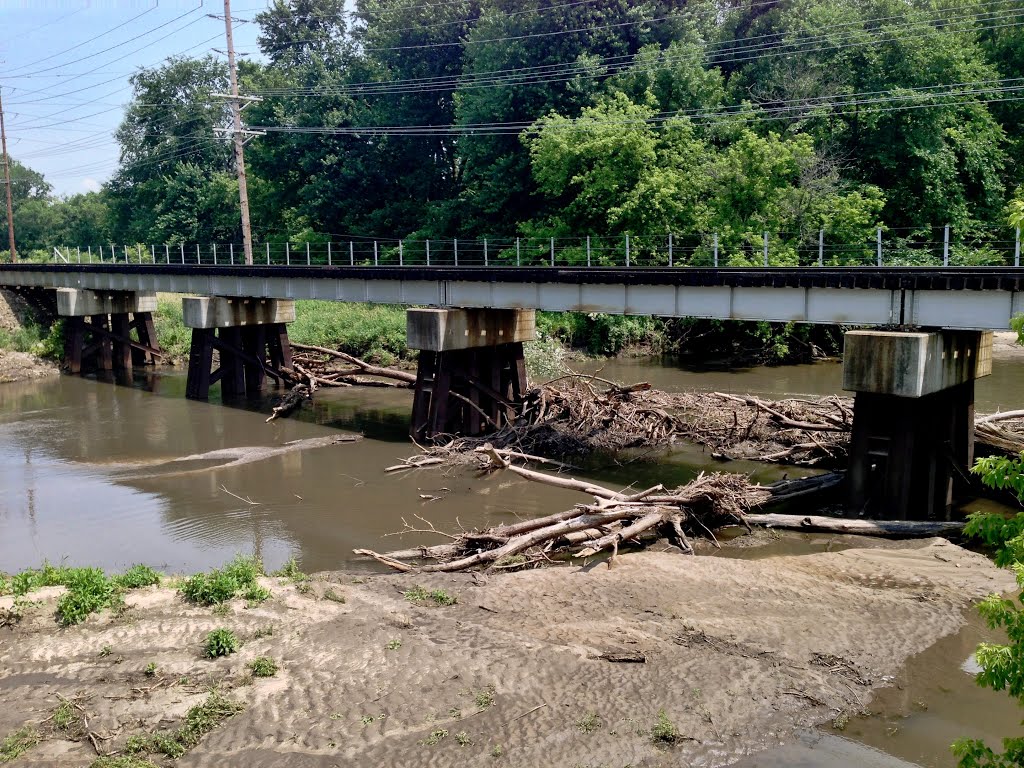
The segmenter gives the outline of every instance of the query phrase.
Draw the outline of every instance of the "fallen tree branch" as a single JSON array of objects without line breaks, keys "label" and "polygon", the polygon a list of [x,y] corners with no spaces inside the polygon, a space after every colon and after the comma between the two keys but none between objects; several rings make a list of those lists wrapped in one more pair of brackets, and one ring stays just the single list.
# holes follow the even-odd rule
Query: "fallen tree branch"
[{"label": "fallen tree branch", "polygon": [[915,538],[959,536],[962,532],[965,523],[957,521],[913,521],[848,519],[819,516],[810,516],[775,514],[749,514],[745,517],[749,523],[770,528],[887,537]]}]

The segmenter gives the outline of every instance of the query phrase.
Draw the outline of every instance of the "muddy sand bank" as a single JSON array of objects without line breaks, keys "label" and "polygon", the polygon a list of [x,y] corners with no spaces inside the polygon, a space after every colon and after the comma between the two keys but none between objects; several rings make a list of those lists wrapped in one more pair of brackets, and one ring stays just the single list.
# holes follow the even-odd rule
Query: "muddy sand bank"
[{"label": "muddy sand bank", "polygon": [[[100,751],[117,751],[130,735],[177,728],[188,708],[204,700],[213,683],[246,706],[175,762],[182,766],[513,766],[716,766],[788,739],[794,730],[864,709],[874,688],[886,685],[905,660],[961,626],[965,607],[987,593],[1013,589],[1013,577],[984,558],[938,539],[912,544],[873,544],[834,553],[742,560],[650,552],[623,556],[616,567],[562,568],[490,576],[318,574],[302,589],[280,578],[263,579],[274,596],[253,608],[236,599],[226,615],[186,604],[167,586],[128,593],[129,611],[117,617],[101,614],[74,628],[58,629],[52,616],[57,590],[48,590],[19,626],[0,630],[0,737],[28,725],[44,739],[14,762],[18,765],[83,766],[95,759],[96,749],[86,737],[71,740],[48,720],[63,697],[79,697]],[[205,633],[223,625],[244,640],[239,653],[213,662],[201,657]],[[402,596],[412,586],[443,590],[459,599],[455,605],[413,604]],[[266,654],[281,665],[276,677],[252,680],[246,664]],[[680,735],[674,744],[657,744],[651,733],[661,710]]]}]

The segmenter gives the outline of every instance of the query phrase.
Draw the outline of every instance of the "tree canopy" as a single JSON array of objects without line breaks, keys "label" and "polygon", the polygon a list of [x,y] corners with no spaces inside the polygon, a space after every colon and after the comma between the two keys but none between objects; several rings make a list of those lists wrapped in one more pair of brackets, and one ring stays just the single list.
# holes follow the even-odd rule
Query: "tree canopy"
[{"label": "tree canopy", "polygon": [[[246,121],[269,131],[247,145],[254,232],[257,240],[379,238],[719,233],[721,248],[737,263],[754,258],[765,230],[777,239],[778,259],[793,259],[824,229],[833,243],[863,243],[868,257],[876,226],[895,238],[934,240],[934,228],[948,225],[965,237],[983,238],[1019,210],[1024,140],[1016,83],[1024,74],[1024,33],[1011,0],[784,0],[750,3],[733,0],[581,0],[461,0],[430,5],[400,0],[360,0],[350,12],[343,0],[276,0],[256,17],[262,57],[241,63],[242,91],[263,98],[245,110]],[[227,125],[224,64],[207,57],[177,58],[132,76],[133,96],[118,133],[121,165],[98,197],[55,202],[45,181],[21,167],[15,191],[25,246],[38,247],[65,238],[112,238],[118,241],[239,240],[232,152],[213,129]]]}]

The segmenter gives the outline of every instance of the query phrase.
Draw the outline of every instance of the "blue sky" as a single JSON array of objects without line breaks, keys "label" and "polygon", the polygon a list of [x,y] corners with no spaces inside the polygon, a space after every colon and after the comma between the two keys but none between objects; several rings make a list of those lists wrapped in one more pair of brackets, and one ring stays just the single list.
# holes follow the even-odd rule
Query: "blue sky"
[{"label": "blue sky", "polygon": [[[97,189],[116,169],[119,149],[113,136],[131,96],[130,75],[139,68],[156,66],[171,55],[200,56],[211,52],[224,60],[225,38],[224,20],[209,18],[207,14],[222,14],[224,0],[0,0],[0,75],[10,156],[45,175],[57,194],[68,195]],[[236,51],[255,54],[258,29],[254,23],[244,23],[267,5],[267,0],[232,0]]]}]

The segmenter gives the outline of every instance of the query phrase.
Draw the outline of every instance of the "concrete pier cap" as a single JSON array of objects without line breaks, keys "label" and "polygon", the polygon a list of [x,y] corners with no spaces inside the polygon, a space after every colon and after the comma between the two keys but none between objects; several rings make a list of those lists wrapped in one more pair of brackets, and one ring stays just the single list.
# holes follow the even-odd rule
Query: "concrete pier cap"
[{"label": "concrete pier cap", "polygon": [[83,317],[87,316],[148,313],[157,312],[157,301],[155,292],[113,291],[98,291],[85,289],[60,288],[56,289],[58,315],[69,317]]},{"label": "concrete pier cap", "polygon": [[912,332],[868,330],[846,332],[843,362],[843,390],[882,394],[912,398],[923,397],[992,374],[992,345],[993,335],[991,331],[930,331]]},{"label": "concrete pier cap", "polygon": [[500,345],[534,340],[536,336],[535,309],[479,309],[455,308],[451,309],[411,308],[407,310],[407,346],[411,349],[442,352]]},{"label": "concrete pier cap", "polygon": [[248,298],[242,297],[183,297],[182,302],[184,326],[196,329],[225,328],[295,322],[296,317],[295,302],[291,299]]}]

